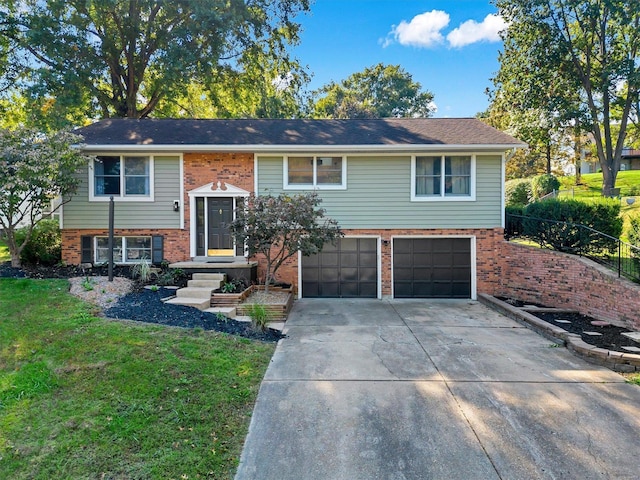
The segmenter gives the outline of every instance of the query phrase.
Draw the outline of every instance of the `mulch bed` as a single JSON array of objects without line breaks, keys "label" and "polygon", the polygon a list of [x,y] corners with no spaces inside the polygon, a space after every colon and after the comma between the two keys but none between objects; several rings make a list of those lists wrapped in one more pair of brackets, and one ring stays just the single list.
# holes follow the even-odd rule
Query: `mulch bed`
[{"label": "mulch bed", "polygon": [[[559,327],[571,333],[579,334],[584,342],[603,349],[625,353],[634,353],[621,348],[625,346],[630,347],[640,347],[640,345],[627,337],[620,335],[624,332],[630,332],[631,330],[613,325],[605,326],[594,325],[590,322],[597,321],[597,319],[577,313],[547,312],[536,312],[533,308],[526,311],[546,322]],[[517,307],[521,308],[530,305],[541,308],[548,308],[544,306],[512,299],[500,298],[500,299]],[[597,336],[585,334],[584,331],[590,332],[594,332],[602,334]],[[558,320],[564,320],[572,322],[566,323]]]},{"label": "mulch bed", "polygon": [[[229,334],[266,342],[276,342],[285,336],[279,331],[269,328],[265,331],[256,330],[247,322],[240,322],[185,306],[166,304],[160,299],[173,295],[175,290],[161,288],[156,291],[145,289],[141,289],[123,296],[111,307],[104,310],[104,315],[109,318],[130,320],[161,325],[189,328],[200,328],[204,330],[213,330]],[[89,269],[84,269],[76,267],[36,267],[12,268],[9,262],[0,263],[0,278],[70,278],[78,276],[106,276],[106,267],[96,267]],[[120,268],[116,267],[114,271],[114,276],[129,277],[129,267]]]},{"label": "mulch bed", "polygon": [[[624,332],[630,332],[631,330],[613,325],[605,326],[592,325],[591,322],[596,320],[596,319],[576,313],[552,313],[528,311],[530,313],[547,322],[555,325],[569,332],[580,335],[583,341],[587,343],[607,350],[616,351],[624,353],[634,353],[621,348],[625,346],[630,347],[640,347],[640,345],[627,337],[620,334]],[[598,333],[602,334],[597,336],[585,334],[585,331]],[[567,320],[572,322],[570,323],[558,322],[558,320]]]},{"label": "mulch bed", "polygon": [[256,330],[247,322],[241,322],[185,306],[166,304],[160,299],[173,295],[175,290],[161,288],[156,291],[145,289],[141,291],[128,294],[120,298],[116,304],[104,311],[104,315],[109,318],[131,320],[162,325],[190,328],[200,328],[204,330],[211,330],[267,342],[276,342],[285,336],[280,332],[269,328],[264,331]]}]

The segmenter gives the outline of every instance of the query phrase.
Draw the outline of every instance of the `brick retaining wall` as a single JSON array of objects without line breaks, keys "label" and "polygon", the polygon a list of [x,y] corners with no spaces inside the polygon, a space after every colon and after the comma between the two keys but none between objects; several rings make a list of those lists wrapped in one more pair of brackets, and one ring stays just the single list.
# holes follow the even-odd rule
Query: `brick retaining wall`
[{"label": "brick retaining wall", "polygon": [[573,309],[585,315],[608,321],[633,330],[640,330],[640,285],[619,277],[616,273],[588,259],[550,250],[527,246],[505,241],[501,247],[501,277],[495,294],[548,306]]}]

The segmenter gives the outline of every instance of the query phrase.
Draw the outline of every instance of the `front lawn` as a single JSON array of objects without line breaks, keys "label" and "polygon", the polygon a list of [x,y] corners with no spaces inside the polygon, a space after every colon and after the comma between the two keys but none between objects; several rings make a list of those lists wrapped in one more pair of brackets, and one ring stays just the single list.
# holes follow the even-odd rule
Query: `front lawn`
[{"label": "front lawn", "polygon": [[201,330],[190,330],[100,319],[92,315],[91,306],[71,296],[65,280],[0,279],[0,478],[23,479],[80,478],[133,478],[156,479],[233,478],[259,386],[275,346]]},{"label": "front lawn", "polygon": [[[581,174],[581,185],[575,185],[575,177],[571,176],[562,177],[558,177],[561,183],[561,189],[566,191],[561,193],[561,196],[572,196],[576,198],[586,198],[595,197],[600,198],[602,194],[602,173]],[[616,183],[616,188],[620,188],[620,193],[621,197],[626,197],[633,196],[635,187],[636,191],[640,190],[640,170],[628,170],[618,172]],[[633,205],[629,207],[624,200],[622,204],[622,213],[630,213],[635,210],[640,208],[640,196]]]}]

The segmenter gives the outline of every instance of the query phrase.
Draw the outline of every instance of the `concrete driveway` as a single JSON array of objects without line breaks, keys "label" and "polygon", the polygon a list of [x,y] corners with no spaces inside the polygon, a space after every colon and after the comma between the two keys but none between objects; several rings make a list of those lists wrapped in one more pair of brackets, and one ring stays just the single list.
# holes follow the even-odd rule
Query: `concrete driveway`
[{"label": "concrete driveway", "polygon": [[237,474],[236,480],[368,479],[636,479],[640,477],[640,387],[626,383],[620,374],[592,365],[524,327],[478,303],[469,301],[351,300],[297,300],[287,323],[289,337],[280,342],[262,384]]}]

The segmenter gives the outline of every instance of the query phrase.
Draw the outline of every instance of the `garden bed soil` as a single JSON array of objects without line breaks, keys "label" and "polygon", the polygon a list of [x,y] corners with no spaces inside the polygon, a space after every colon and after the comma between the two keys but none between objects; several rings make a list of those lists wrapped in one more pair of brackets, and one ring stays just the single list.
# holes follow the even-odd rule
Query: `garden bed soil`
[{"label": "garden bed soil", "polygon": [[[632,330],[614,325],[594,325],[590,322],[598,322],[597,319],[571,311],[549,311],[554,309],[549,308],[542,305],[506,298],[498,297],[499,299],[516,307],[520,308],[548,323],[563,329],[568,332],[579,335],[584,342],[597,347],[607,350],[625,353],[634,353],[621,347],[640,347],[640,344],[621,334]],[[584,332],[592,332],[600,335],[589,334]]]},{"label": "garden bed soil", "polygon": [[162,299],[173,295],[174,291],[162,287],[156,291],[145,289],[127,294],[120,298],[115,305],[104,310],[104,315],[109,318],[130,320],[163,325],[187,328],[200,328],[204,330],[211,330],[267,342],[276,342],[285,336],[277,330],[268,328],[264,331],[254,329],[249,322],[241,322],[206,312],[200,311],[192,307],[164,303]]},{"label": "garden bed soil", "polygon": [[270,321],[285,321],[293,304],[293,293],[291,287],[287,288],[271,287],[268,292],[264,292],[264,286],[254,286],[250,294],[245,301],[236,307],[238,315],[248,316],[252,304],[259,304],[264,305],[268,313]]}]

